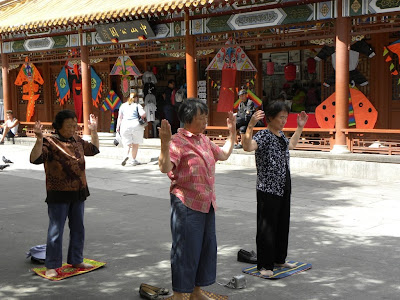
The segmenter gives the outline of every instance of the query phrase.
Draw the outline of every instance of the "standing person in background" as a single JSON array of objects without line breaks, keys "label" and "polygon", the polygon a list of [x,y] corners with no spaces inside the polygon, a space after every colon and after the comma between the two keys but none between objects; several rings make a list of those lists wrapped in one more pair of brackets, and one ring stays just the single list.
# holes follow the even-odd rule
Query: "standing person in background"
[{"label": "standing person in background", "polygon": [[179,126],[176,125],[176,111],[174,105],[175,107],[175,95],[176,91],[175,86],[176,85],[175,80],[170,80],[168,81],[168,85],[165,90],[163,94],[164,103],[163,104],[163,111],[165,119],[168,120],[168,121],[171,126],[172,134],[176,133]]},{"label": "standing person in background", "polygon": [[[254,102],[249,99],[248,98],[248,94],[247,90],[243,89],[241,89],[238,94],[240,102],[237,113],[236,120],[236,127],[240,129],[239,130],[241,140],[242,140],[247,128],[247,126],[252,116],[256,110],[256,108]],[[239,143],[234,146],[235,149],[241,149],[243,145]]]},{"label": "standing person in background", "polygon": [[49,222],[47,241],[45,265],[47,269],[45,273],[47,277],[54,277],[58,275],[56,269],[62,266],[62,244],[65,221],[69,218],[70,238],[67,262],[75,268],[88,269],[94,266],[83,262],[83,252],[85,236],[84,221],[84,202],[90,194],[88,189],[85,171],[85,161],[84,156],[93,156],[99,153],[99,141],[97,133],[97,118],[91,113],[88,127],[91,131],[91,142],[85,141],[76,134],[77,124],[77,118],[75,112],[68,110],[58,112],[53,123],[55,134],[48,137],[43,137],[41,121],[36,122],[34,126],[34,132],[36,136],[36,142],[30,154],[30,162],[34,164],[44,163],[46,178],[46,185]]},{"label": "standing person in background", "polygon": [[298,112],[305,111],[306,98],[306,94],[304,90],[300,85],[296,84],[294,84],[293,87],[294,95],[292,99],[292,104],[291,108],[292,112]]},{"label": "standing person in background", "polygon": [[6,111],[7,119],[4,124],[0,125],[1,129],[0,133],[2,133],[2,138],[1,136],[0,144],[4,144],[4,140],[7,136],[8,141],[11,137],[14,145],[15,143],[14,138],[15,136],[18,132],[19,121],[13,116],[13,112],[12,110],[8,110]]},{"label": "standing person in background", "polygon": [[[253,115],[249,123],[243,142],[243,149],[248,152],[255,151],[255,155],[257,172],[257,183],[256,187],[257,197],[257,235],[256,239],[257,247],[257,258],[258,262],[257,267],[261,275],[272,277],[274,266],[291,268],[295,266],[286,262],[288,244],[290,217],[291,181],[289,163],[289,151],[295,148],[308,118],[307,114],[303,110],[297,117],[297,122],[298,126],[290,141],[285,137],[283,130],[287,120],[289,112],[289,107],[282,101],[274,101],[266,108],[265,112],[260,110]],[[263,119],[265,115],[268,124],[267,129],[258,132],[253,136],[253,129],[257,122]]]},{"label": "standing person in background", "polygon": [[135,159],[137,155],[139,146],[143,141],[144,130],[144,126],[139,124],[139,115],[142,119],[146,118],[146,114],[142,106],[138,102],[138,97],[137,92],[132,92],[128,100],[120,106],[118,119],[117,126],[117,132],[119,132],[121,136],[123,146],[127,148],[127,154],[126,158],[122,161],[122,166],[125,166],[129,158],[129,154],[130,150],[132,159],[129,163],[134,166],[141,164]]},{"label": "standing person in background", "polygon": [[207,124],[208,114],[208,106],[199,99],[189,98],[181,104],[178,114],[180,119],[184,124],[184,128],[180,128],[177,134],[172,136],[171,127],[167,120],[162,120],[159,134],[161,142],[161,152],[159,158],[159,167],[162,173],[167,173],[171,181],[170,193],[171,205],[171,226],[172,240],[171,259],[172,285],[174,293],[174,300],[184,299],[184,293],[191,293],[190,300],[205,300],[210,299],[202,293],[200,287],[213,284],[216,279],[217,250],[215,224],[216,197],[215,192],[215,165],[217,160],[227,160],[232,152],[236,135],[235,118],[232,112],[228,113],[227,124],[229,135],[225,145],[221,148],[214,144],[208,137],[203,134]]}]

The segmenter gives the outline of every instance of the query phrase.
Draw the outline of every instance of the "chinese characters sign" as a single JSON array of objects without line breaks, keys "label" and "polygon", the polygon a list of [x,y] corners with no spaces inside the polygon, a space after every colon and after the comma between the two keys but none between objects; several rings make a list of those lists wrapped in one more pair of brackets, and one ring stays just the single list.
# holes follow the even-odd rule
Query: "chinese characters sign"
[{"label": "chinese characters sign", "polygon": [[153,31],[150,26],[147,20],[136,20],[134,21],[122,22],[97,25],[95,27],[97,32],[101,38],[105,42],[110,42],[114,39],[118,39],[120,41],[136,39],[140,36],[146,36],[147,38],[155,36]]}]

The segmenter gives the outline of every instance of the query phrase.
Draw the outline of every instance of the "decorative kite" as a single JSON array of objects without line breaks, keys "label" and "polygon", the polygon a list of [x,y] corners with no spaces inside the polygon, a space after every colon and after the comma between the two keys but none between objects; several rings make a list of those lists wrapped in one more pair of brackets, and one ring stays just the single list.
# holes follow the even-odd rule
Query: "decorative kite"
[{"label": "decorative kite", "polygon": [[[349,57],[349,83],[353,86],[357,85],[364,86],[368,84],[368,80],[366,78],[357,68],[359,60],[360,53],[365,55],[371,58],[375,56],[375,53],[372,47],[363,39],[358,41],[350,46]],[[336,71],[336,48],[332,46],[327,46],[325,45],[317,54],[314,58],[317,61],[325,60],[330,56],[332,60],[332,66]],[[323,84],[324,86],[329,87],[335,84],[335,74],[333,74],[328,78],[327,78]]]},{"label": "decorative kite", "polygon": [[[378,112],[371,103],[362,92],[354,88],[350,88],[349,105],[349,127],[355,126],[355,128],[360,129],[373,129],[375,125],[377,120]],[[321,128],[335,128],[335,118],[336,108],[335,104],[336,98],[336,94],[334,93],[324,101],[316,108],[315,113],[316,120],[318,124]]]},{"label": "decorative kite", "polygon": [[138,77],[142,76],[142,74],[136,66],[129,56],[124,56],[124,55],[118,57],[110,73],[110,75],[118,75],[122,76],[121,81],[121,90],[124,96],[124,97],[128,97],[130,93],[130,84],[131,76]]},{"label": "decorative kite", "polygon": [[117,108],[118,110],[121,105],[121,101],[117,94],[112,90],[111,89],[103,104],[100,108],[103,111],[111,110],[111,119],[110,132],[114,132],[115,121],[114,112]]},{"label": "decorative kite", "polygon": [[234,102],[236,79],[236,71],[252,71],[256,72],[257,70],[242,48],[235,43],[232,39],[229,39],[212,60],[206,69],[207,71],[214,70],[222,70],[222,76],[221,85],[217,110],[219,112],[228,112],[232,109]]},{"label": "decorative kite", "polygon": [[[387,62],[391,62],[389,67],[390,69],[391,75],[395,76],[399,74],[399,72],[396,68],[394,63],[392,61],[391,63],[392,59],[390,52],[391,52],[395,53],[400,59],[400,40],[398,40],[386,47],[384,47],[383,56],[386,57],[385,61]],[[399,77],[398,84],[400,84],[400,79]]]},{"label": "decorative kite", "polygon": [[91,88],[92,92],[91,93],[93,104],[97,109],[98,107],[99,99],[101,95],[102,90],[102,82],[100,78],[91,66]]},{"label": "decorative kite", "polygon": [[[249,89],[247,91],[248,99],[249,99],[254,102],[254,104],[256,108],[262,105],[262,100],[258,97]],[[240,98],[234,103],[233,108],[236,109],[237,109],[242,101]]]},{"label": "decorative kite", "polygon": [[[83,106],[82,83],[81,70],[80,65],[76,64],[66,61],[65,65],[60,72],[55,82],[55,87],[57,92],[58,100],[60,101],[60,105],[64,105],[67,100],[71,97],[71,90],[78,122],[82,123],[83,119]],[[91,81],[92,99],[94,107],[98,107],[99,99],[101,95],[102,89],[102,82],[100,78],[91,66]]]},{"label": "decorative kite", "polygon": [[22,99],[28,101],[26,116],[26,121],[30,122],[32,117],[34,113],[35,105],[35,101],[39,98],[40,94],[37,94],[39,88],[39,84],[42,85],[44,81],[39,72],[33,63],[30,63],[28,57],[26,57],[25,62],[22,66],[19,72],[15,81],[15,84],[19,86],[23,85],[23,92]]}]

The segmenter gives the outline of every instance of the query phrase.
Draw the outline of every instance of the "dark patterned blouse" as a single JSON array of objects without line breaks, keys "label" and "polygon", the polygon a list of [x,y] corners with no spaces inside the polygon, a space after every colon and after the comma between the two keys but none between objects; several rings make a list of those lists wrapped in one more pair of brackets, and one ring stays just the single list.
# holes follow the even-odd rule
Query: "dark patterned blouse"
[{"label": "dark patterned blouse", "polygon": [[47,193],[46,202],[63,202],[84,201],[90,195],[87,184],[85,172],[85,161],[84,156],[93,156],[99,153],[98,147],[84,140],[78,136],[71,137],[70,139],[66,139],[57,134],[50,137],[43,137],[42,155],[32,163],[37,164],[44,163],[46,178],[46,187]]},{"label": "dark patterned blouse", "polygon": [[289,140],[285,137],[284,133],[280,130],[281,137],[279,137],[268,130],[263,130],[256,133],[253,138],[257,142],[258,148],[255,152],[256,165],[257,171],[257,183],[256,188],[263,192],[279,196],[283,196],[285,191],[291,189],[289,159],[290,159],[289,148]]}]

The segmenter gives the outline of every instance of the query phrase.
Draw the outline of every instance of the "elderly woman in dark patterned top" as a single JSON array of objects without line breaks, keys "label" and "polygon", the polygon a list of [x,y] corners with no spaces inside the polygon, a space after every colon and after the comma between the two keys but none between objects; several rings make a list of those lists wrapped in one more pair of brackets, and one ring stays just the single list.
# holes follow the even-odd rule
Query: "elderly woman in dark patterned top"
[{"label": "elderly woman in dark patterned top", "polygon": [[46,178],[47,201],[49,221],[45,265],[47,269],[45,274],[49,277],[54,277],[58,275],[56,269],[62,266],[62,241],[65,222],[68,216],[70,231],[70,239],[67,262],[76,268],[88,269],[93,266],[83,262],[83,253],[85,233],[84,226],[84,202],[89,195],[85,172],[85,161],[84,156],[93,156],[99,153],[99,142],[97,132],[97,117],[90,115],[89,126],[91,133],[91,142],[85,141],[76,134],[77,124],[77,118],[75,112],[68,110],[62,110],[57,114],[53,123],[55,134],[48,137],[43,137],[41,121],[35,122],[34,131],[36,138],[36,142],[31,152],[30,162],[34,164],[44,163]]},{"label": "elderly woman in dark patterned top", "polygon": [[[255,151],[255,155],[257,171],[257,235],[256,239],[257,247],[257,256],[258,262],[257,267],[261,274],[265,276],[272,276],[274,266],[291,268],[295,266],[286,262],[288,243],[290,216],[291,181],[289,163],[289,150],[294,149],[299,139],[303,129],[308,119],[308,115],[303,111],[297,116],[297,122],[298,126],[290,141],[286,138],[282,130],[286,123],[290,109],[283,101],[274,101],[268,105],[265,111],[259,110],[252,117],[247,128],[243,143],[243,149],[246,151]],[[260,131],[253,136],[253,129],[257,122],[265,117],[268,124],[267,129]]]}]

